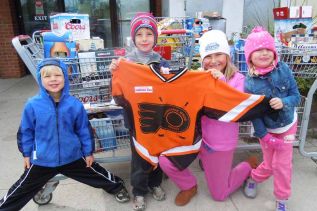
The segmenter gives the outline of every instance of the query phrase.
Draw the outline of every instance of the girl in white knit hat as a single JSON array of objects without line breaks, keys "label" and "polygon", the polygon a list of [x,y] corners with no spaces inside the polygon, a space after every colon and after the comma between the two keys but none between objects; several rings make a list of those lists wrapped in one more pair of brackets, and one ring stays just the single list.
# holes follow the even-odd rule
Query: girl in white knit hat
[{"label": "girl in white knit hat", "polygon": [[[209,190],[214,200],[221,201],[225,200],[229,195],[241,186],[250,174],[252,167],[256,167],[257,162],[255,157],[250,158],[248,162],[242,162],[232,169],[232,162],[233,156],[238,140],[238,124],[221,122],[203,116],[201,121],[203,142],[199,156],[202,162],[205,172],[206,179]],[[230,50],[226,36],[222,31],[216,30],[212,30],[205,33],[200,39],[200,53],[202,60],[202,66],[205,71],[210,71],[214,77],[225,82],[229,85],[241,91],[243,90],[244,82],[244,76],[238,72],[231,62],[230,57]],[[162,169],[169,177],[181,190],[177,195],[175,199],[175,204],[179,206],[185,206],[197,193],[197,181],[195,177],[188,168],[181,171],[172,165],[168,165],[167,158],[160,156],[160,165]]]},{"label": "girl in white knit hat", "polygon": [[[257,167],[257,161],[256,157],[251,157],[246,161],[240,163],[233,168],[232,165],[233,156],[238,142],[238,123],[230,123],[222,122],[203,116],[201,121],[203,141],[200,153],[200,159],[204,169],[209,191],[214,200],[221,201],[225,200],[228,196],[239,188],[249,176],[251,169]],[[212,30],[205,33],[200,40],[200,54],[202,61],[202,68],[205,70],[210,71],[214,77],[225,82],[230,86],[240,91],[243,91],[245,78],[232,63],[230,57],[230,48],[228,44],[226,36],[222,31],[216,30]]]}]

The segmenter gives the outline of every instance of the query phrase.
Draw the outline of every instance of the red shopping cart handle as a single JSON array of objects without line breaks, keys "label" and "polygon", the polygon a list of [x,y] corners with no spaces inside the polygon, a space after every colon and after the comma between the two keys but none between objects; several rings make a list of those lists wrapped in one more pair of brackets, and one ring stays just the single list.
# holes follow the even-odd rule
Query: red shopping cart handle
[{"label": "red shopping cart handle", "polygon": [[169,30],[163,30],[159,31],[159,34],[182,34],[191,33],[192,31],[184,29],[173,29]]}]

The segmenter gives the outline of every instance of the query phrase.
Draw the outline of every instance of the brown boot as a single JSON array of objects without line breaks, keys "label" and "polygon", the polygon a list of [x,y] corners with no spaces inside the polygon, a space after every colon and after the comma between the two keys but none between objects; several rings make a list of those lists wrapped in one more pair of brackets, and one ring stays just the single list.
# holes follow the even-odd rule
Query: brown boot
[{"label": "brown boot", "polygon": [[257,167],[259,164],[259,162],[256,156],[252,155],[254,156],[251,156],[245,161],[248,162],[252,169],[258,168]]},{"label": "brown boot", "polygon": [[190,201],[197,193],[197,185],[195,185],[195,186],[187,190],[181,191],[178,193],[175,199],[175,204],[178,206],[183,206],[190,202]]}]

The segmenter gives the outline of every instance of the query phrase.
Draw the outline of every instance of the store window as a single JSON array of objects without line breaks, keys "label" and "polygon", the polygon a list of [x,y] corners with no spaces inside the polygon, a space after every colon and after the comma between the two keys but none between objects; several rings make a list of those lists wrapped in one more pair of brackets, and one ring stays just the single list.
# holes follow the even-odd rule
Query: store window
[{"label": "store window", "polygon": [[49,17],[59,12],[88,14],[90,18],[90,32],[91,36],[98,36],[104,40],[105,47],[120,46],[124,46],[126,39],[129,35],[130,29],[130,21],[137,11],[152,11],[156,9],[151,7],[151,0],[73,0],[17,0],[21,7],[21,14],[18,15],[22,17],[21,32],[25,34],[31,35],[35,30],[50,29],[50,22]]},{"label": "store window", "polygon": [[265,27],[269,32],[273,34],[274,32],[273,12],[272,12],[274,7],[278,7],[278,3],[276,0],[274,1],[251,0],[245,0],[244,6],[243,21],[243,31],[246,35],[250,33],[253,27],[259,25]]},{"label": "store window", "polygon": [[53,13],[57,13],[62,11],[63,9],[60,4],[60,0],[20,0],[21,10],[23,19],[24,33],[31,35],[35,30],[50,29],[49,20],[49,16]]},{"label": "store window", "polygon": [[120,46],[126,44],[126,38],[130,36],[130,22],[134,15],[138,12],[150,11],[150,1],[146,0],[134,0],[132,5],[131,3],[130,5],[131,0],[119,0],[118,4],[119,12],[119,22],[121,34]]},{"label": "store window", "polygon": [[112,38],[111,22],[110,15],[110,4],[109,0],[96,0],[92,1],[88,0],[65,0],[65,12],[74,13],[88,14],[89,15],[90,25],[90,30],[91,36],[97,36],[103,39],[105,44],[105,46],[112,46],[113,43]]}]

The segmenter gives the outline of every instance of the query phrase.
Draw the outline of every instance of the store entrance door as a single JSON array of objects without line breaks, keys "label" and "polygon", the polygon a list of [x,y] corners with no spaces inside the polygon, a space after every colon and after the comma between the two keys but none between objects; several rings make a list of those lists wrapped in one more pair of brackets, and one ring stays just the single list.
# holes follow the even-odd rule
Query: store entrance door
[{"label": "store entrance door", "polygon": [[49,17],[54,14],[62,12],[73,13],[88,14],[90,18],[90,32],[91,36],[97,36],[103,39],[105,47],[122,46],[125,44],[125,38],[129,35],[130,25],[130,21],[136,12],[141,11],[150,11],[150,0],[71,0],[17,0],[20,6],[18,17],[21,19],[21,33],[32,35],[35,30],[50,29],[50,24]]}]

